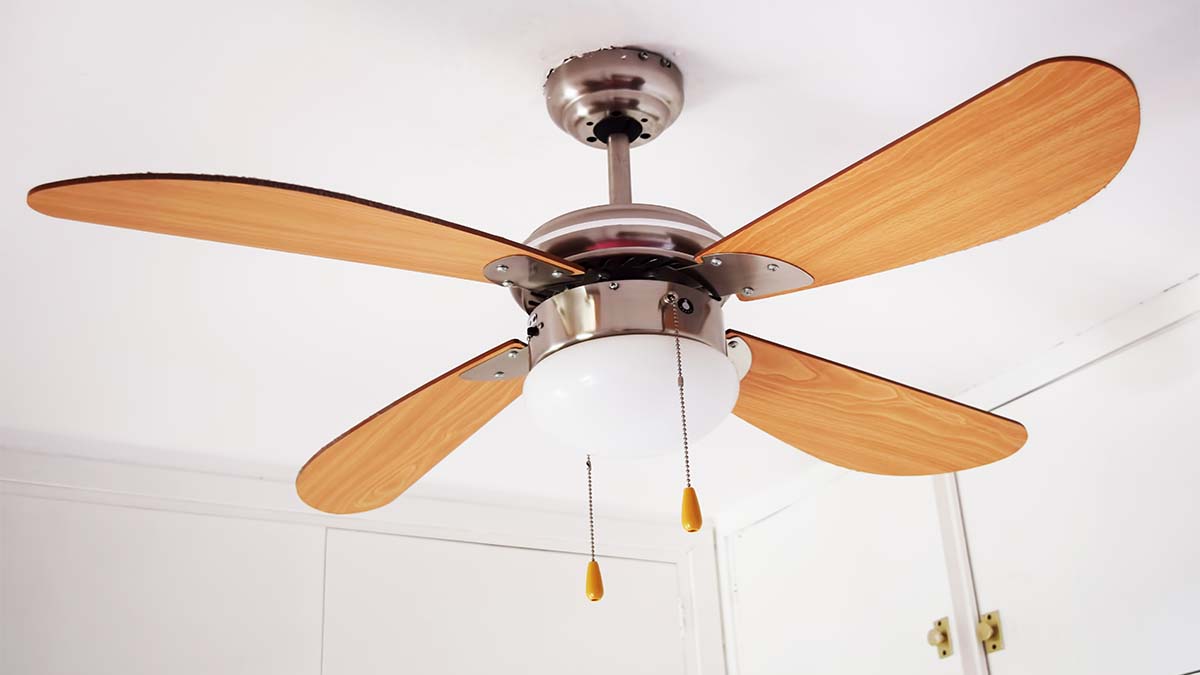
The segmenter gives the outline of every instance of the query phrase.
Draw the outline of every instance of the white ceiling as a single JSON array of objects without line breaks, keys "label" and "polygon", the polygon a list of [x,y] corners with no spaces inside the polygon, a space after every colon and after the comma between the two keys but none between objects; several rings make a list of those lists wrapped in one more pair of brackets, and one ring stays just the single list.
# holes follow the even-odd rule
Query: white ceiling
[{"label": "white ceiling", "polygon": [[[1200,153],[1200,5],[1190,0],[793,3],[602,2],[204,2],[7,0],[0,9],[0,269],[0,442],[144,461],[289,475],[326,441],[401,394],[523,329],[523,316],[504,291],[484,284],[55,220],[35,214],[24,205],[25,190],[41,182],[80,175],[144,171],[204,172],[254,176],[326,188],[408,208],[520,240],[545,219],[604,199],[604,157],[561,134],[547,118],[539,94],[544,72],[568,54],[614,44],[639,44],[671,54],[685,75],[689,99],[683,116],[663,138],[634,153],[635,199],[683,208],[727,232],[1029,63],[1065,53],[1112,61],[1133,77],[1142,103],[1142,134],[1126,168],[1101,195],[1049,225],[964,254],[764,302],[729,304],[729,325],[949,396],[1005,371],[1200,269],[1196,160]],[[581,461],[528,432],[531,414],[518,402],[432,472],[418,489],[482,499],[549,499],[573,507],[581,502]],[[811,460],[732,418],[695,449],[696,480],[709,512],[804,471]],[[610,512],[673,517],[678,507],[680,461],[672,456],[639,464],[614,462],[597,467],[597,503]]]}]

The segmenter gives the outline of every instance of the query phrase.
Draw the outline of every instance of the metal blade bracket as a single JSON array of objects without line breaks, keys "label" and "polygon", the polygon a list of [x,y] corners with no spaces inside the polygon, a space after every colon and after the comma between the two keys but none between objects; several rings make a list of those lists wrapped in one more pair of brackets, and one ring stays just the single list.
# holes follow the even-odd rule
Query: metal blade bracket
[{"label": "metal blade bracket", "polygon": [[694,268],[723,298],[735,294],[742,300],[756,299],[791,292],[810,285],[814,282],[813,277],[804,270],[788,262],[762,255],[746,253],[722,253],[701,257],[700,267]]},{"label": "metal blade bracket", "polygon": [[570,277],[577,275],[574,270],[541,261],[529,256],[519,254],[501,258],[491,262],[484,268],[483,273],[488,280],[506,288],[517,287],[529,290],[537,290],[561,283]]},{"label": "metal blade bracket", "polygon": [[497,355],[461,373],[460,377],[465,380],[478,381],[499,381],[523,378],[527,375],[531,367],[530,351],[527,345],[521,344]]},{"label": "metal blade bracket", "polygon": [[731,331],[726,333],[727,337],[726,348],[727,355],[733,364],[738,375],[739,380],[744,379],[751,369],[753,358],[752,352],[747,341]]}]

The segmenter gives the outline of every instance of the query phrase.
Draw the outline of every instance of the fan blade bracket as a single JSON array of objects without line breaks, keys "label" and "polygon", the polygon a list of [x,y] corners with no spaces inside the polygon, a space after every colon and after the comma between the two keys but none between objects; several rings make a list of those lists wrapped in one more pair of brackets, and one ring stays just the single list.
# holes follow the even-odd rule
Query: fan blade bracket
[{"label": "fan blade bracket", "polygon": [[726,354],[733,364],[740,380],[744,379],[751,369],[753,356],[749,343],[734,331],[730,330],[726,332]]},{"label": "fan blade bracket", "polygon": [[489,263],[484,267],[483,274],[489,281],[504,287],[515,287],[535,291],[567,282],[570,278],[579,275],[580,271],[557,265],[522,254],[518,254],[500,258]]},{"label": "fan blade bracket", "polygon": [[476,381],[500,381],[524,378],[531,368],[530,350],[526,344],[520,343],[461,373],[460,377],[465,380]]},{"label": "fan blade bracket", "polygon": [[690,268],[703,278],[722,298],[736,294],[741,300],[752,300],[792,292],[813,284],[814,278],[803,269],[787,261],[763,255],[750,253],[721,253],[702,256],[696,267]]}]

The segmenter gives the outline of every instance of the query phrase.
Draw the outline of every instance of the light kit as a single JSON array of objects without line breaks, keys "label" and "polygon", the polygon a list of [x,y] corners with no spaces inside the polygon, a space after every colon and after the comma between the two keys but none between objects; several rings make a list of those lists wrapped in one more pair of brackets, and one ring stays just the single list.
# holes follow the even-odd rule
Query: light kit
[{"label": "light kit", "polygon": [[[129,174],[78,178],[40,185],[29,192],[28,205],[44,214],[74,220],[404,269],[488,283],[505,288],[528,317],[526,334],[487,350],[382,409],[322,448],[300,471],[295,484],[300,497],[315,509],[343,515],[378,508],[391,502],[522,393],[544,435],[586,456],[590,550],[585,595],[595,601],[605,594],[595,553],[593,470],[609,458],[682,451],[682,527],[698,531],[703,519],[691,476],[690,445],[731,413],[799,450],[848,469],[888,475],[923,475],[963,470],[1005,458],[1025,444],[1026,430],[1017,422],[726,327],[724,312],[729,298],[753,301],[886,271],[972,247],[1032,228],[1071,210],[1101,190],[1118,173],[1136,144],[1140,108],[1132,81],[1112,65],[1086,58],[1063,57],[1037,62],[725,236],[697,216],[666,206],[633,203],[629,151],[657,139],[679,117],[684,103],[684,76],[671,57],[636,47],[616,47],[571,57],[550,72],[543,87],[550,117],[572,139],[607,153],[610,203],[570,212],[539,227],[522,243],[398,208],[322,190],[256,179],[194,174]],[[788,159],[769,169],[786,172]]]}]

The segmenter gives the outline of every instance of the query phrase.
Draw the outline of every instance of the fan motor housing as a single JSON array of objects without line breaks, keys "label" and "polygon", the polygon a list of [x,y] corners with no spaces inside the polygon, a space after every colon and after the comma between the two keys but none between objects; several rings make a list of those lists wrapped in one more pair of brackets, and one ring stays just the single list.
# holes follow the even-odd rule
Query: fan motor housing
[{"label": "fan motor housing", "polygon": [[587,270],[583,275],[564,279],[562,284],[535,290],[515,286],[510,289],[518,303],[527,313],[555,294],[571,288],[599,282],[644,279],[669,281],[707,293],[716,298],[721,297],[698,272],[695,256],[705,248],[720,239],[721,234],[700,218],[680,210],[658,205],[642,204],[607,204],[573,211],[553,219],[537,229],[526,239],[525,244],[575,263]]},{"label": "fan motor housing", "polygon": [[557,351],[585,341],[619,335],[640,334],[678,334],[680,338],[695,340],[726,354],[726,342],[722,303],[705,292],[691,287],[660,280],[637,279],[594,283],[568,289],[544,301],[529,316],[528,340],[531,366]]}]

